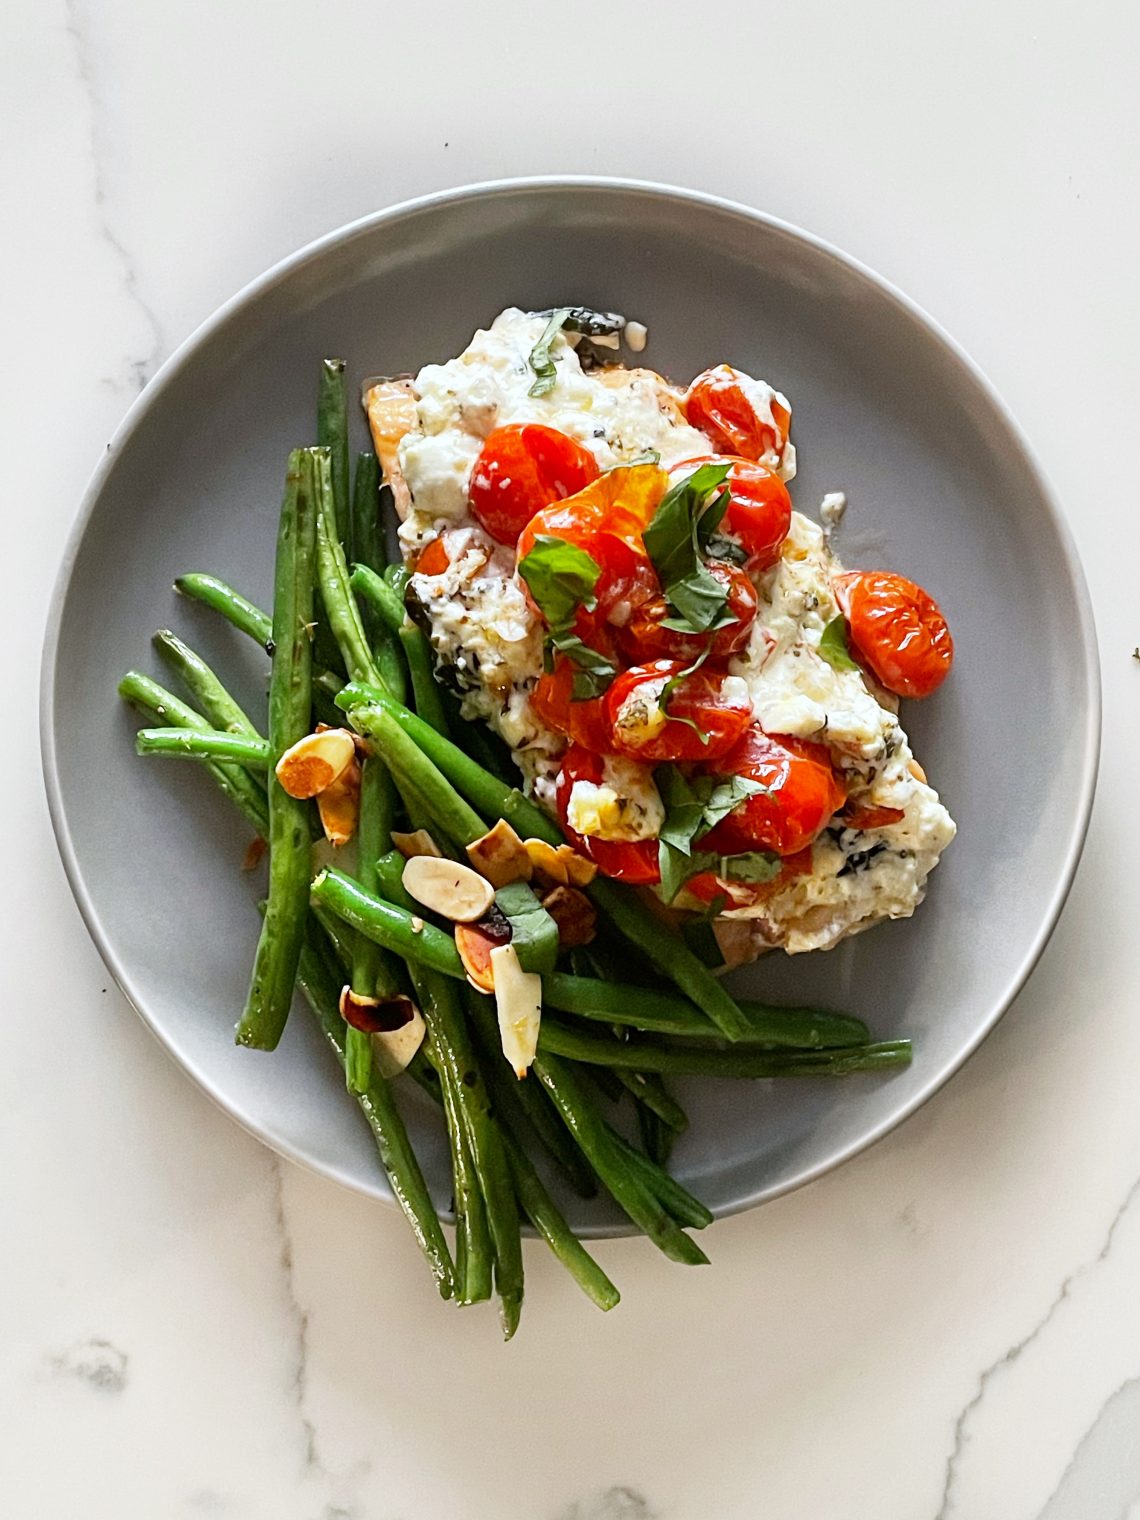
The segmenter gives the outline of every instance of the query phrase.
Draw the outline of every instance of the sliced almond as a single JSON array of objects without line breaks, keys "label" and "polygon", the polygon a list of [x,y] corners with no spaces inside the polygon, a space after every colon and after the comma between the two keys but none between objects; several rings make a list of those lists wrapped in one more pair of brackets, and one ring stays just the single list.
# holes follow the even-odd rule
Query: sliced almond
[{"label": "sliced almond", "polygon": [[352,1027],[370,1035],[374,1058],[383,1077],[388,1078],[397,1075],[407,1067],[425,1038],[426,1027],[420,1010],[410,998],[402,995],[382,1000],[358,994],[346,986],[342,989],[339,1005],[342,1018]]},{"label": "sliced almond", "polygon": [[557,886],[542,899],[542,905],[555,921],[558,929],[560,948],[564,950],[588,944],[595,938],[597,919],[596,909],[579,889],[569,886]]},{"label": "sliced almond", "polygon": [[360,788],[361,776],[359,763],[353,758],[350,764],[335,781],[318,794],[317,803],[321,824],[327,839],[335,848],[341,848],[350,841],[355,834],[359,819]]},{"label": "sliced almond", "polygon": [[490,993],[494,991],[494,980],[490,953],[497,947],[509,943],[511,935],[510,923],[501,912],[494,911],[478,924],[456,924],[455,943],[470,984],[479,991]]},{"label": "sliced almond", "polygon": [[520,1079],[526,1075],[536,1053],[541,1018],[542,980],[540,974],[522,971],[514,945],[506,944],[492,950],[490,956],[503,1054]]},{"label": "sliced almond", "polygon": [[467,853],[472,866],[496,888],[518,881],[530,881],[534,869],[526,846],[508,821],[501,818],[489,832],[467,846]]},{"label": "sliced almond", "polygon": [[560,845],[559,856],[565,863],[570,886],[584,887],[594,880],[597,873],[597,865],[580,854],[568,845]]},{"label": "sliced almond", "polygon": [[283,789],[293,798],[306,799],[317,796],[340,778],[355,758],[356,748],[353,735],[346,729],[324,729],[304,737],[283,753],[276,766],[276,775]]},{"label": "sliced almond", "polygon": [[484,916],[494,901],[494,891],[490,883],[471,867],[446,859],[423,855],[417,855],[408,860],[401,875],[404,888],[418,902],[456,923],[473,923]]},{"label": "sliced almond", "polygon": [[917,760],[912,757],[908,764],[908,769],[911,775],[921,783],[927,783],[927,776],[925,770]]},{"label": "sliced almond", "polygon": [[557,849],[544,840],[532,838],[525,841],[525,847],[534,871],[556,885],[567,885],[569,880],[567,864]]},{"label": "sliced almond", "polygon": [[390,838],[395,848],[407,859],[419,856],[442,858],[443,853],[430,833],[425,829],[419,829],[409,832],[392,831]]}]

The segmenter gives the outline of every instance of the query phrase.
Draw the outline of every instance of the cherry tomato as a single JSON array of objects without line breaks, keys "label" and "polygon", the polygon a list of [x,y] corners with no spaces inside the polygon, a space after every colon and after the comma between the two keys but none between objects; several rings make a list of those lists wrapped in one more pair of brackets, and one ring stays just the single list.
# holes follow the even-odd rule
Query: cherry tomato
[{"label": "cherry tomato", "polygon": [[755,905],[768,899],[795,877],[810,873],[813,864],[812,851],[810,846],[782,859],[780,872],[770,882],[752,883],[724,879],[712,871],[700,873],[689,880],[681,891],[689,894],[706,908],[720,898],[726,899],[723,905],[725,910]]},{"label": "cherry tomato", "polygon": [[[751,703],[745,688],[739,696],[725,691],[726,676],[703,668],[684,676],[685,664],[680,661],[661,660],[633,667],[616,678],[606,694],[606,711],[613,730],[612,746],[618,754],[650,764],[689,760],[714,760],[732,748],[751,722]],[[667,712],[661,712],[661,697],[665,684],[676,677],[681,677],[667,699]]]},{"label": "cherry tomato", "polygon": [[724,364],[703,372],[691,383],[684,404],[687,419],[692,426],[705,433],[718,451],[752,460],[758,460],[769,454],[781,454],[788,438],[791,412],[773,396],[770,407],[771,421],[759,414],[747,391],[751,378]]},{"label": "cherry tomato", "polygon": [[556,808],[560,822],[569,842],[582,854],[595,863],[603,875],[635,885],[648,885],[660,881],[657,839],[639,841],[612,841],[577,834],[566,822],[571,792],[576,781],[590,781],[596,785],[602,781],[604,770],[601,756],[575,744],[566,754],[556,785]]},{"label": "cherry tomato", "polygon": [[598,477],[598,466],[592,455],[575,440],[553,428],[537,424],[512,424],[491,431],[476,461],[469,488],[469,502],[473,514],[490,536],[502,544],[514,544],[523,528],[537,512],[550,503],[576,494]]},{"label": "cherry tomato", "polygon": [[781,549],[790,527],[792,504],[786,485],[778,475],[764,465],[751,459],[725,455],[694,458],[673,467],[671,475],[672,482],[705,464],[730,464],[730,471],[726,482],[730,491],[730,500],[720,531],[726,536],[737,540],[747,557],[746,568],[753,573],[768,569],[778,561]]},{"label": "cherry tomato", "polygon": [[922,588],[900,575],[883,571],[855,571],[837,576],[833,584],[836,597],[847,619],[849,643],[884,688],[902,697],[926,697],[936,690],[949,673],[953,659],[953,643],[947,623],[937,603]]},{"label": "cherry tomato", "polygon": [[757,782],[767,790],[751,795],[699,841],[699,848],[727,855],[768,849],[782,856],[792,856],[810,844],[845,801],[845,792],[831,765],[828,748],[788,736],[769,736],[754,725],[716,767],[717,772],[742,776]]},{"label": "cherry tomato", "polygon": [[[586,500],[574,499],[553,504],[538,512],[525,526],[518,540],[518,561],[525,559],[540,535],[561,538],[588,553],[599,566],[601,573],[594,589],[598,617],[602,620],[623,614],[628,618],[630,609],[656,593],[659,588],[655,571],[642,547],[606,529],[606,516],[602,508]],[[532,610],[538,611],[526,583],[519,577]]]},{"label": "cherry tomato", "polygon": [[605,710],[604,697],[574,701],[572,697],[574,666],[565,656],[557,655],[553,674],[542,674],[530,697],[531,705],[538,716],[547,727],[570,738],[574,743],[598,754],[612,751],[612,732]]},{"label": "cherry tomato", "polygon": [[427,545],[420,554],[415,564],[415,573],[430,576],[438,575],[446,571],[450,564],[450,558],[442,538],[437,538]]},{"label": "cherry tomato", "polygon": [[[619,632],[619,643],[627,657],[638,662],[661,658],[678,660],[691,664],[710,643],[710,635],[684,632],[664,627],[663,622],[674,614],[663,596],[656,596],[635,607],[629,620]],[[725,662],[748,643],[758,604],[756,588],[742,569],[722,561],[710,561],[708,568],[713,577],[724,586],[728,596],[727,611],[735,621],[712,634],[710,658],[717,662]]]}]

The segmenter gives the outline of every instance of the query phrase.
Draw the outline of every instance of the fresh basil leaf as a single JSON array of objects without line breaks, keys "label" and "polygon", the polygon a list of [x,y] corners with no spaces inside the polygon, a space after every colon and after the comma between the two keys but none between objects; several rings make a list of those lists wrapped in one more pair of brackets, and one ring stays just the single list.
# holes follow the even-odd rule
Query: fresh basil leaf
[{"label": "fresh basil leaf", "polygon": [[687,777],[677,766],[665,765],[655,769],[654,778],[667,814],[658,838],[686,856],[691,853],[693,840],[708,831],[728,815],[748,797],[766,789],[750,778],[735,776],[720,779],[710,776]]},{"label": "fresh basil leaf", "polygon": [[554,970],[559,946],[557,924],[526,883],[517,882],[498,889],[495,894],[495,904],[511,924],[511,943],[515,948],[523,971],[549,972]]},{"label": "fresh basil leaf", "polygon": [[550,308],[530,313],[535,316],[551,317],[562,314],[564,329],[590,337],[608,336],[621,333],[626,325],[626,318],[620,314],[579,306],[557,309]]},{"label": "fresh basil leaf", "polygon": [[656,570],[665,595],[675,613],[683,620],[685,631],[705,632],[722,625],[728,599],[725,589],[708,571],[702,557],[705,546],[722,520],[728,504],[728,492],[720,490],[731,466],[710,464],[702,466],[669,489],[642,535],[645,548]]},{"label": "fresh basil leaf", "polygon": [[836,670],[844,671],[859,670],[858,664],[850,655],[847,638],[846,621],[843,614],[839,614],[825,626],[818,648],[819,656]]},{"label": "fresh basil leaf", "polygon": [[557,372],[551,352],[552,342],[571,315],[571,308],[561,308],[553,311],[545,329],[529,355],[529,364],[537,377],[527,393],[534,398],[546,394],[554,388]]},{"label": "fresh basil leaf", "polygon": [[617,675],[617,667],[608,657],[585,644],[580,637],[568,631],[556,630],[549,635],[547,645],[552,649],[564,654],[575,667],[571,697],[571,701],[582,701],[602,696]]},{"label": "fresh basil leaf", "polygon": [[745,883],[759,884],[772,881],[779,875],[782,865],[781,858],[773,852],[759,851],[736,856],[722,857],[716,873],[723,879]]},{"label": "fresh basil leaf", "polygon": [[692,854],[678,849],[661,838],[659,842],[658,860],[661,880],[660,889],[662,900],[667,904],[672,903],[684,885],[693,877],[715,866],[718,857],[710,854]]},{"label": "fresh basil leaf", "polygon": [[720,535],[712,535],[707,542],[706,551],[708,557],[727,562],[742,568],[747,564],[748,556],[741,544],[734,539]]},{"label": "fresh basil leaf", "polygon": [[518,570],[551,629],[569,625],[580,606],[592,611],[596,605],[595,588],[602,571],[596,560],[584,550],[560,537],[540,534],[536,536],[533,548],[519,563]]},{"label": "fresh basil leaf", "polygon": [[731,813],[748,797],[769,790],[760,783],[744,776],[732,776],[714,785],[703,808],[703,822],[706,829],[711,829]]}]

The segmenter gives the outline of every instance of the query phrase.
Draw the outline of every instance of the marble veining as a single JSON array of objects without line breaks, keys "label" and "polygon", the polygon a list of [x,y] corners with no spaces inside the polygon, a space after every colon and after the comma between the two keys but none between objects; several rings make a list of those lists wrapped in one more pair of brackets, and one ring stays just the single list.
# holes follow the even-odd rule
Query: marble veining
[{"label": "marble veining", "polygon": [[1081,1440],[1057,1486],[1036,1520],[1138,1520],[1140,1509],[1140,1377],[1132,1377],[1115,1390],[1105,1402],[1091,1427]]},{"label": "marble veining", "polygon": [[105,382],[113,388],[139,393],[157,369],[165,353],[163,333],[156,313],[144,295],[139,272],[132,254],[113,226],[108,192],[103,140],[100,128],[103,105],[95,69],[88,19],[81,0],[65,0],[67,36],[71,42],[77,74],[86,100],[89,124],[89,159],[94,206],[100,236],[112,252],[120,272],[122,289],[141,317],[150,340],[143,352],[127,357],[122,375],[106,377]]},{"label": "marble veining", "polygon": [[560,1520],[657,1520],[658,1513],[641,1493],[627,1486],[612,1486],[573,1503],[564,1513]]},{"label": "marble veining", "polygon": [[285,1164],[279,1157],[273,1156],[273,1212],[279,1243],[279,1257],[285,1297],[292,1333],[292,1363],[290,1375],[290,1388],[303,1436],[303,1460],[305,1469],[325,1476],[325,1470],[318,1451],[316,1427],[307,1410],[308,1357],[309,1347],[309,1316],[296,1295],[292,1239],[285,1205],[283,1168]]},{"label": "marble veining", "polygon": [[[942,1498],[935,1520],[949,1520],[955,1510],[955,1485],[960,1464],[970,1439],[970,1425],[982,1404],[992,1381],[1010,1368],[1050,1325],[1072,1294],[1074,1287],[1108,1258],[1118,1231],[1140,1193],[1140,1178],[1137,1178],[1114,1213],[1098,1252],[1065,1277],[1043,1316],[1032,1329],[981,1372],[975,1394],[957,1416],[954,1427],[953,1447],[947,1460]],[[1107,1515],[1104,1520],[1116,1520]]]}]

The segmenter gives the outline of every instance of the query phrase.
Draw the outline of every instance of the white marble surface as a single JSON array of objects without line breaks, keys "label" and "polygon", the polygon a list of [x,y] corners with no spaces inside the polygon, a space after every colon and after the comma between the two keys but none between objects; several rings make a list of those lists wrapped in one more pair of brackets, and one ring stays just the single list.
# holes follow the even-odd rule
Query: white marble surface
[{"label": "white marble surface", "polygon": [[[563,8],[445,0],[434,8],[245,1],[11,0],[3,20],[3,496],[10,726],[2,757],[10,847],[0,937],[5,1035],[0,1075],[0,1511],[12,1520],[191,1520],[755,1520],[1123,1520],[1140,1512],[1140,1175],[1137,748],[1140,743],[1140,618],[1134,578],[1140,147],[1133,74],[1140,30],[1136,7],[1096,0],[1077,13],[1057,0],[781,6],[722,0],[714,8],[593,0]],[[245,280],[309,237],[403,195],[500,173],[601,171],[675,180],[747,200],[829,237],[897,281],[963,341],[1016,410],[1066,503],[1090,578],[1104,657],[1106,752],[1090,841],[1071,901],[1041,966],[1001,1028],[940,1097],[873,1152],[805,1191],[714,1229],[715,1265],[696,1282],[633,1241],[598,1248],[627,1295],[615,1315],[598,1316],[540,1248],[528,1249],[529,1309],[517,1343],[499,1346],[492,1319],[439,1306],[398,1216],[273,1159],[174,1070],[110,984],[66,891],[39,790],[34,681],[48,588],[84,481],[114,423],[172,346]]]}]

